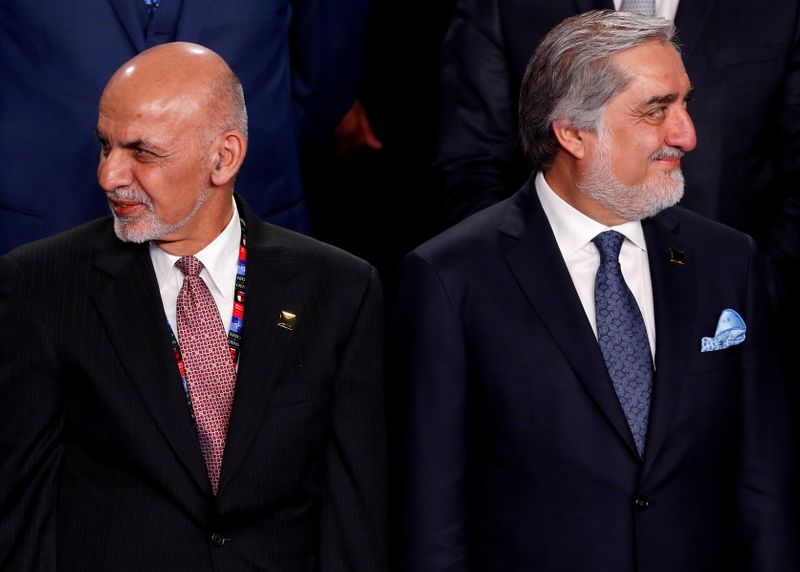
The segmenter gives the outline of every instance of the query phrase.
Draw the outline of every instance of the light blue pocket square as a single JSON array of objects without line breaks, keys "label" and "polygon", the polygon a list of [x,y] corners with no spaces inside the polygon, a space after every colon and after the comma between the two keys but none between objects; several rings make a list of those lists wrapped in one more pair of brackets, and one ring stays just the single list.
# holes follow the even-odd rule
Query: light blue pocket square
[{"label": "light blue pocket square", "polygon": [[736,345],[740,344],[745,340],[746,324],[740,315],[734,309],[726,309],[722,311],[719,319],[714,337],[703,337],[701,340],[701,352],[706,352],[720,350]]}]

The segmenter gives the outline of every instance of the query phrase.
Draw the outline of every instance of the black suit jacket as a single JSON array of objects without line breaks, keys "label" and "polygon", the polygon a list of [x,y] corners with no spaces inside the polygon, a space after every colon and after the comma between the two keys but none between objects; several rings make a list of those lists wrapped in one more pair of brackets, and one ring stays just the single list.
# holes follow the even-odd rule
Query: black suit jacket
[{"label": "black suit jacket", "polygon": [[[800,5],[794,0],[680,0],[675,20],[684,63],[696,94],[688,109],[698,132],[698,146],[681,161],[686,175],[686,195],[681,203],[684,207],[753,235],[760,248],[785,268],[800,269]],[[512,194],[526,178],[529,171],[518,144],[518,101],[520,85],[528,60],[544,35],[565,18],[591,9],[613,8],[612,0],[460,0],[443,48],[441,117],[437,161],[452,222]]]},{"label": "black suit jacket", "polygon": [[109,212],[94,175],[100,148],[94,134],[98,101],[107,81],[119,66],[149,46],[171,39],[200,43],[219,53],[242,81],[249,115],[249,156],[237,179],[237,189],[248,201],[255,212],[269,222],[308,233],[308,220],[300,179],[299,156],[336,125],[355,99],[360,73],[367,0],[164,0],[160,12],[177,3],[179,10],[174,29],[160,36],[158,27],[147,37],[136,5],[143,6],[144,0],[95,0],[87,3],[68,0],[5,0],[0,9],[0,153],[7,157],[8,169],[0,181],[0,255],[21,244],[68,229]]},{"label": "black suit jacket", "polygon": [[[668,572],[797,571],[794,549],[791,450],[785,398],[767,340],[766,307],[759,300],[759,265],[752,239],[676,206],[643,223],[652,280],[656,328],[655,374],[646,452],[641,462],[592,330],[531,184],[509,199],[482,211],[422,246],[406,258],[399,305],[398,334],[409,392],[405,459],[406,571]],[[748,325],[745,343],[722,351],[700,353],[700,337],[713,335],[722,309],[737,309]]]},{"label": "black suit jacket", "polygon": [[[383,426],[381,296],[375,272],[367,264],[339,250],[262,222],[240,202],[240,212],[248,224],[247,294],[241,355],[218,495],[213,496],[169,342],[168,328],[147,247],[116,240],[110,219],[100,219],[53,238],[28,245],[0,259],[0,490],[0,569],[10,571],[55,570],[105,571],[248,570],[383,570],[385,565],[385,451]],[[277,326],[283,309],[297,315],[293,330]]]}]

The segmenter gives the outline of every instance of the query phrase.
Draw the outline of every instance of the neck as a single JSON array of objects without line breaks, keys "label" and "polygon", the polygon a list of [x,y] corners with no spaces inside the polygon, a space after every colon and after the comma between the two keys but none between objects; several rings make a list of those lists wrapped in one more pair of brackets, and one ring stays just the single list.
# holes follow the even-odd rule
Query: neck
[{"label": "neck", "polygon": [[217,238],[225,229],[230,222],[233,215],[233,208],[230,194],[220,193],[213,197],[209,197],[198,213],[188,221],[186,225],[176,232],[177,236],[173,237],[169,235],[155,241],[158,246],[167,253],[178,256],[189,256],[197,254]]}]

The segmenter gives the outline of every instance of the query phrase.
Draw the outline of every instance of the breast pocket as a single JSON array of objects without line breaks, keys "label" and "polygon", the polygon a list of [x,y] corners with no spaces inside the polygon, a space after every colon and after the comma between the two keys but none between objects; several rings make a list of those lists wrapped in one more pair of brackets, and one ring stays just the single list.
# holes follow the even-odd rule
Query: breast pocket
[{"label": "breast pocket", "polygon": [[742,346],[748,342],[746,341],[741,344],[729,347],[725,349],[707,352],[698,352],[690,358],[689,373],[698,373],[729,370],[734,371],[740,368],[741,364],[741,360]]},{"label": "breast pocket", "polygon": [[331,394],[332,378],[328,377],[310,381],[306,380],[300,381],[289,381],[276,385],[269,403],[269,407],[283,407],[302,403],[326,400]]}]

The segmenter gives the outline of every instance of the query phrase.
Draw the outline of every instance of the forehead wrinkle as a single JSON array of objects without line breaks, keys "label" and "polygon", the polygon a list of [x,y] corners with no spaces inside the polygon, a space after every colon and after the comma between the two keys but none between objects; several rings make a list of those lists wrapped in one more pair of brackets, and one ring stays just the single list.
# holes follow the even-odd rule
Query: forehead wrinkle
[{"label": "forehead wrinkle", "polygon": [[100,102],[100,113],[114,113],[122,116],[131,115],[139,118],[146,114],[157,118],[169,114],[170,117],[186,117],[202,111],[207,107],[205,93],[208,89],[205,85],[196,81],[182,81],[174,77],[165,77],[160,74],[143,72],[130,77],[114,76],[105,89]]},{"label": "forehead wrinkle", "polygon": [[168,97],[161,97],[154,100],[135,101],[130,99],[124,100],[118,105],[108,105],[106,100],[100,108],[100,118],[97,131],[99,135],[120,137],[123,141],[118,146],[129,148],[146,146],[151,149],[166,153],[168,147],[173,147],[177,141],[189,141],[195,139],[196,129],[204,124],[206,114],[201,105],[191,98],[183,97],[172,98]]}]

